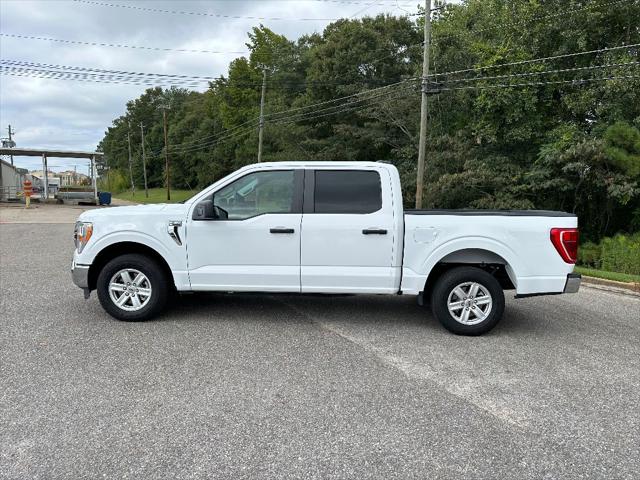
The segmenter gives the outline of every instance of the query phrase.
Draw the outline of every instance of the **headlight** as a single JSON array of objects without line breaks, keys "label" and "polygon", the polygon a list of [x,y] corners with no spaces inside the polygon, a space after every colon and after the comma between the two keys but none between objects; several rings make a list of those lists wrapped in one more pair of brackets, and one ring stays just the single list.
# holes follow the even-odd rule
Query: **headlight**
[{"label": "headlight", "polygon": [[76,222],[74,232],[74,239],[76,248],[78,253],[81,253],[85,246],[89,241],[92,235],[93,231],[93,224],[89,222],[82,222],[78,221],[80,222]]}]

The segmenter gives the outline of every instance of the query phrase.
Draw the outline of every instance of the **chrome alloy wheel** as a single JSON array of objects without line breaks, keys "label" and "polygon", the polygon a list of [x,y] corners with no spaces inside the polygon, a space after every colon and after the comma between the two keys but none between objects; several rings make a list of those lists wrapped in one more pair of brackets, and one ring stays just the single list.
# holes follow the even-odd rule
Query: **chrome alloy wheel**
[{"label": "chrome alloy wheel", "polygon": [[450,315],[458,322],[465,325],[475,325],[485,320],[491,312],[493,303],[491,295],[488,289],[480,283],[474,282],[465,282],[456,286],[449,294],[447,304]]},{"label": "chrome alloy wheel", "polygon": [[113,303],[121,309],[128,311],[137,311],[143,308],[148,302],[151,297],[152,287],[148,278],[141,271],[131,268],[127,268],[119,271],[111,277],[108,288],[109,295]]}]

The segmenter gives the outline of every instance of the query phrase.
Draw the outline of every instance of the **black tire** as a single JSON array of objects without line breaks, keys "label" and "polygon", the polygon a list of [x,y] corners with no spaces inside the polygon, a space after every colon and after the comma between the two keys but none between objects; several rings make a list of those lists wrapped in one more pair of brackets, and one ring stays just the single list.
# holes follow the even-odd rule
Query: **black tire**
[{"label": "black tire", "polygon": [[[127,321],[142,321],[150,319],[158,315],[165,306],[171,290],[168,277],[157,262],[147,256],[139,254],[125,254],[117,257],[108,262],[100,271],[97,281],[97,293],[99,301],[107,313],[118,320]],[[109,284],[113,276],[122,270],[128,268],[137,270],[146,276],[151,286],[151,293],[145,305],[137,311],[128,311],[116,305],[111,298],[109,291]]]},{"label": "black tire", "polygon": [[[503,315],[505,302],[503,290],[497,279],[486,271],[475,267],[457,267],[447,271],[438,278],[431,295],[431,305],[433,314],[446,329],[453,333],[460,335],[475,336],[483,334],[491,330],[499,322]],[[480,284],[478,299],[486,300],[486,292],[491,296],[490,310],[488,304],[480,305],[472,303],[474,299],[468,296],[461,298],[454,292],[455,288],[462,285],[462,292],[469,293],[465,288],[471,288],[466,283]],[[454,312],[449,311],[449,298],[452,294],[452,300],[463,303],[466,301],[468,306]],[[463,323],[463,316],[467,309],[468,322],[478,322],[470,324]],[[454,318],[454,313],[458,314],[459,319]]]}]

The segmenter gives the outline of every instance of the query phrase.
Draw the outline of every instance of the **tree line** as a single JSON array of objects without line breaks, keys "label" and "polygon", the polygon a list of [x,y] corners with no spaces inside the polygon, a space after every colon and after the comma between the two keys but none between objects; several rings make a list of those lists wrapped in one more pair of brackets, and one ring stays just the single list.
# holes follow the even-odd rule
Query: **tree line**
[{"label": "tree line", "polygon": [[[570,0],[533,1],[468,0],[460,4],[448,4],[432,13],[431,74],[426,85],[429,96],[424,205],[433,208],[532,208],[561,210],[578,213],[583,234],[592,241],[613,233],[640,231],[640,70],[638,66],[640,35],[640,7],[637,1],[589,2]],[[97,148],[105,153],[102,179],[108,166],[112,190],[129,188],[128,135],[130,131],[133,155],[131,175],[138,189],[143,182],[140,122],[144,123],[148,185],[162,187],[165,180],[162,105],[167,106],[171,187],[197,190],[257,158],[257,129],[263,72],[267,72],[263,161],[308,160],[388,161],[396,165],[402,176],[405,206],[414,205],[419,130],[423,18],[381,15],[355,20],[338,20],[323,31],[292,40],[261,25],[248,32],[248,55],[232,60],[226,76],[210,82],[205,93],[179,87],[147,89],[140,97],[127,102],[125,114],[115,119]]]}]

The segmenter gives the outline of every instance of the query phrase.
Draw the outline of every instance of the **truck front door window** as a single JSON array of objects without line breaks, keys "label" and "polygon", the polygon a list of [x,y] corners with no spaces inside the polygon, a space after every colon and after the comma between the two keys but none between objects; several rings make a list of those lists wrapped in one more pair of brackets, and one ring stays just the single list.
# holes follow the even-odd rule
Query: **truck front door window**
[{"label": "truck front door window", "polygon": [[268,213],[292,213],[294,190],[294,171],[288,171],[266,171],[249,174],[231,183],[215,193],[214,198],[214,205],[228,213],[228,220],[241,220]]}]

